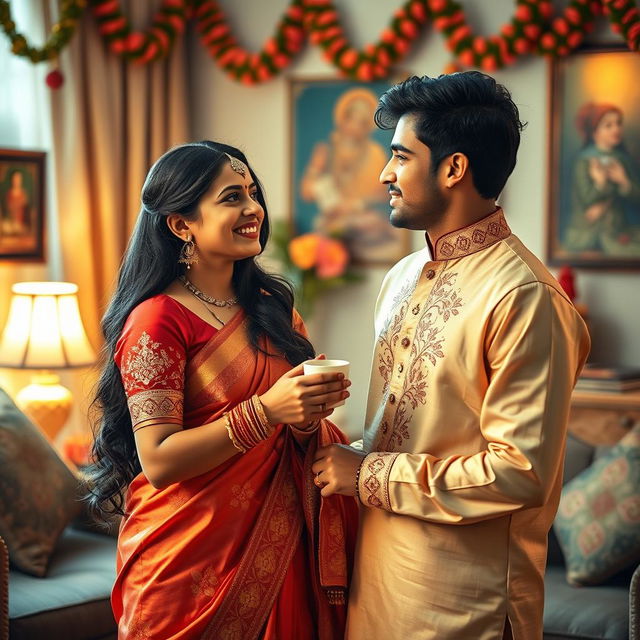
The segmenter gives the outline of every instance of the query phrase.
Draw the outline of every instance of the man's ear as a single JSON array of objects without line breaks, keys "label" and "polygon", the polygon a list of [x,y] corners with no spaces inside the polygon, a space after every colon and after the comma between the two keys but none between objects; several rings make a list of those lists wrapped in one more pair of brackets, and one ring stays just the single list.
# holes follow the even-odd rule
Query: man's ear
[{"label": "man's ear", "polygon": [[444,170],[444,186],[450,188],[462,181],[469,172],[469,162],[468,158],[464,153],[456,152],[443,160]]},{"label": "man's ear", "polygon": [[169,214],[166,218],[167,225],[172,233],[182,240],[186,242],[191,235],[190,224],[184,217],[178,214]]}]

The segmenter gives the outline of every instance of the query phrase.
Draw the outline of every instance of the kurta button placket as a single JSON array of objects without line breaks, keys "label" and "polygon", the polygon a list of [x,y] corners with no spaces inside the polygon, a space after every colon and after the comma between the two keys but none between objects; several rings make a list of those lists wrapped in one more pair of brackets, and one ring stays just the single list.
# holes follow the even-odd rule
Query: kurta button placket
[{"label": "kurta button placket", "polygon": [[419,313],[420,309],[420,305],[418,303],[417,305],[413,307],[412,312],[413,315],[417,315]]},{"label": "kurta button placket", "polygon": [[432,269],[430,269],[426,271],[426,278],[430,280],[431,279],[433,279],[435,275],[435,271]]},{"label": "kurta button placket", "polygon": [[409,346],[410,342],[409,338],[406,337],[402,339],[401,344],[405,348]]},{"label": "kurta button placket", "polygon": [[391,404],[395,404],[396,398],[395,394],[391,393],[389,396],[389,403]]},{"label": "kurta button placket", "polygon": [[401,373],[404,369],[404,367],[402,363],[400,363],[397,368],[398,372]]}]

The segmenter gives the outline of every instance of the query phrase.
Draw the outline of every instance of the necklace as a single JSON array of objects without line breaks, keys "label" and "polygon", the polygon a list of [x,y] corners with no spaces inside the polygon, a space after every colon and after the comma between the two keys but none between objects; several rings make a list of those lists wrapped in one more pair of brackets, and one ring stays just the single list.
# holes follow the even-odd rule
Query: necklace
[{"label": "necklace", "polygon": [[203,305],[215,319],[216,320],[224,327],[225,326],[225,322],[218,317],[212,309],[203,302]]},{"label": "necklace", "polygon": [[186,288],[196,297],[205,302],[221,308],[227,307],[231,307],[237,304],[238,301],[236,297],[225,300],[220,300],[211,296],[209,296],[201,291],[184,276],[180,276],[179,279]]}]

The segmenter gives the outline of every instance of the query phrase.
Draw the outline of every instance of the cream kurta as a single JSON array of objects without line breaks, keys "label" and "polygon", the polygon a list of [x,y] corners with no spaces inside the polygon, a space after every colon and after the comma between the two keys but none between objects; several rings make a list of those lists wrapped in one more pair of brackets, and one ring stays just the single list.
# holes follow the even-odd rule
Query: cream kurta
[{"label": "cream kurta", "polygon": [[556,512],[560,492],[567,420],[572,389],[589,351],[589,337],[584,323],[554,278],[510,231],[500,210],[474,225],[438,239],[432,260],[428,249],[416,252],[395,265],[384,280],[376,308],[376,341],[363,444],[366,452],[358,486],[363,508],[349,612],[347,640],[500,640],[508,616],[515,640],[539,640],[542,636],[543,581],[547,534]]}]

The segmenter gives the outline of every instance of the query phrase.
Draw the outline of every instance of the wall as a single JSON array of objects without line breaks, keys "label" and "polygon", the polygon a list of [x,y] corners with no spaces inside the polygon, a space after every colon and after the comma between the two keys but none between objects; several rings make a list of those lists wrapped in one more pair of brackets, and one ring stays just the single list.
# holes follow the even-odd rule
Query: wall
[{"label": "wall", "polygon": [[[282,76],[258,87],[248,88],[229,80],[217,67],[192,33],[190,76],[193,139],[211,138],[223,140],[244,149],[265,185],[272,217],[288,216],[288,185],[289,137],[287,77]],[[547,172],[547,65],[541,58],[528,58],[510,69],[495,74],[511,91],[528,125],[523,137],[518,164],[501,198],[512,230],[539,256],[544,257],[544,220]],[[365,406],[373,339],[372,312],[378,288],[386,269],[370,269],[366,282],[329,295],[311,324],[313,343],[329,356],[349,359],[352,363],[352,395],[343,414],[335,419],[353,435],[361,428]],[[640,312],[639,277],[633,273],[595,272],[580,271],[577,282],[581,299],[590,307],[594,343],[592,359],[640,366],[640,332],[637,328]],[[288,4],[286,0],[222,0],[222,4],[243,46],[258,51]],[[402,3],[398,0],[335,0],[352,42],[359,47],[378,38],[395,8]],[[438,32],[430,30],[400,67],[412,73],[434,75],[440,74],[450,57]],[[496,32],[513,10],[514,0],[487,0],[481,3],[468,0],[463,3],[476,32],[486,34]],[[286,72],[291,77],[334,76],[334,70],[322,58],[317,48],[309,46]],[[420,247],[424,239],[416,234],[413,246]]]}]

